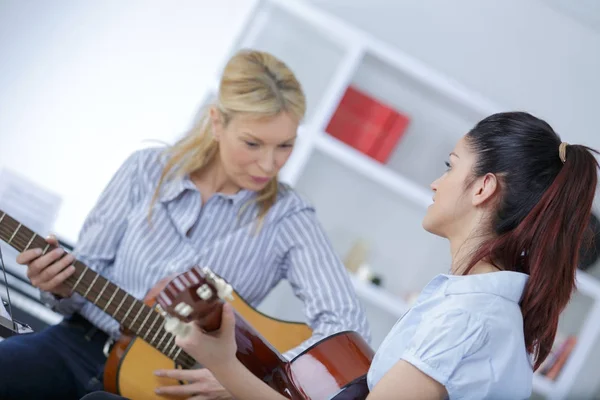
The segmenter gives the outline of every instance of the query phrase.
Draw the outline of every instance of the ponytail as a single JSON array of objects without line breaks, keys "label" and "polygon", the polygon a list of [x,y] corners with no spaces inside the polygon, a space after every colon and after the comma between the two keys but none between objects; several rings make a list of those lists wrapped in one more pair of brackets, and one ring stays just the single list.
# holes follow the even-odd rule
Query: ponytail
[{"label": "ponytail", "polygon": [[[465,275],[481,260],[486,260],[505,269],[526,273],[530,276],[520,303],[523,319],[526,350],[534,356],[536,370],[550,353],[557,330],[559,316],[567,304],[574,289],[580,248],[590,220],[592,205],[597,184],[598,163],[592,153],[596,151],[585,146],[560,144],[559,139],[545,146],[539,142],[542,133],[549,139],[548,125],[543,121],[536,119],[525,121],[531,124],[526,129],[518,132],[510,131],[514,142],[520,138],[517,133],[529,133],[523,137],[523,141],[532,139],[532,130],[536,133],[537,146],[523,149],[532,158],[525,160],[517,161],[512,168],[500,169],[502,198],[494,226],[497,235],[482,245],[472,257],[465,270]],[[481,158],[482,146],[495,145],[483,134],[476,132],[470,140]],[[495,161],[483,160],[476,168],[476,175],[480,176],[484,164]],[[553,154],[543,158],[546,153],[546,147],[553,149]],[[525,128],[522,121],[511,128]],[[524,119],[533,117],[523,113],[517,116]],[[559,158],[559,147],[563,148]]]}]

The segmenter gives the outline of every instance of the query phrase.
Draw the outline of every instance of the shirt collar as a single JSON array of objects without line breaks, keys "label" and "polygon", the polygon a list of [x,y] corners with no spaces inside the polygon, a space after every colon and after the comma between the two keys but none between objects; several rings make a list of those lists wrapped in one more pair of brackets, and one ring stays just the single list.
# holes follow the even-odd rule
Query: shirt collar
[{"label": "shirt collar", "polygon": [[234,194],[230,194],[216,193],[215,196],[221,197],[230,201],[233,205],[238,206],[250,200],[256,193],[256,192],[244,189],[241,190]]},{"label": "shirt collar", "polygon": [[[187,174],[183,177],[169,180],[164,183],[159,197],[159,201],[164,203],[169,202],[176,198],[186,190],[191,190],[198,191],[195,185],[191,180]],[[232,204],[237,206],[251,199],[251,197],[255,195],[255,192],[243,189],[234,194],[229,194],[217,193],[214,195],[229,200]]]},{"label": "shirt collar", "polygon": [[182,193],[186,190],[191,189],[196,189],[195,185],[187,178],[179,178],[175,179],[171,179],[165,182],[162,187],[161,192],[159,197],[160,201],[164,203],[169,202],[176,198]]},{"label": "shirt collar", "polygon": [[516,303],[520,302],[524,289],[529,277],[528,275],[523,273],[510,271],[499,271],[490,273],[476,274],[463,276],[451,275],[445,275],[448,280],[445,290],[445,294],[456,294],[485,293],[500,296]]}]

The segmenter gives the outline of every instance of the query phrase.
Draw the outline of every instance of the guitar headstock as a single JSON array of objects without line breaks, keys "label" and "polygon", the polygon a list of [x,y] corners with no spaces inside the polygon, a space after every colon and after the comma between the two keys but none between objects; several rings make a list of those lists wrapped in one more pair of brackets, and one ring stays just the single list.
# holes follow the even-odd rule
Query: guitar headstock
[{"label": "guitar headstock", "polygon": [[[193,321],[198,321],[204,329],[218,329],[219,326],[213,327],[216,317],[220,326],[220,312],[223,300],[232,298],[233,288],[224,280],[215,274],[207,267],[195,267],[172,279],[160,293],[157,297],[157,302],[166,313],[170,315],[165,324],[165,330],[180,336],[186,336]],[[208,327],[202,326],[203,320],[207,323]]]}]

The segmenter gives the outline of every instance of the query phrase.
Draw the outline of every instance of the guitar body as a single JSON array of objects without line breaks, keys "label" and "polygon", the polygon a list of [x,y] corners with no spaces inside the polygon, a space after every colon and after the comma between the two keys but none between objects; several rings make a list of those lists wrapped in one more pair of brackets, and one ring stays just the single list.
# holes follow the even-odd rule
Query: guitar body
[{"label": "guitar body", "polygon": [[[369,392],[366,379],[375,352],[357,332],[349,331],[342,332],[329,336],[314,344],[290,361],[286,360],[244,316],[239,314],[234,297],[231,303],[235,310],[235,338],[237,347],[236,358],[254,375],[280,394],[292,400],[365,400]],[[157,297],[158,304],[171,316],[169,331],[178,336],[187,336],[195,324],[208,333],[220,329],[224,299],[231,298],[232,289],[230,285],[206,267],[195,267],[173,279]]]},{"label": "guitar body", "polygon": [[364,400],[369,393],[366,378],[370,365],[374,356],[374,352],[361,336],[355,332],[341,332],[320,341],[290,361],[290,374],[295,385],[306,399],[315,400],[333,399],[340,400]]},{"label": "guitar body", "polygon": [[114,346],[105,365],[104,376],[104,389],[109,392],[117,394],[133,400],[141,399],[158,400],[172,397],[166,396],[157,396],[154,391],[158,386],[178,385],[178,381],[173,379],[155,376],[154,371],[161,369],[176,369],[175,363],[170,359],[139,338],[120,339]]},{"label": "guitar body", "polygon": [[[159,396],[154,392],[157,387],[180,384],[178,380],[155,376],[154,371],[160,369],[174,369],[178,367],[173,360],[160,352],[142,339],[122,334],[120,339],[116,341],[111,350],[104,369],[104,387],[106,391],[117,394],[133,400],[141,399],[156,400],[174,398],[165,395]],[[238,313],[242,316],[268,341],[281,353],[292,349],[311,337],[312,331],[308,326],[302,323],[278,320],[261,313],[243,300],[236,292],[232,304]],[[149,291],[144,300],[148,306],[155,307],[157,294],[162,291],[171,278],[167,277],[160,281]]]},{"label": "guitar body", "polygon": [[[374,353],[355,332],[345,332],[330,337],[316,344],[290,362],[294,383],[303,393],[306,399],[317,400],[364,400],[369,393],[366,376]],[[141,399],[156,400],[177,398],[170,396],[157,396],[154,391],[155,387],[180,384],[174,379],[157,377],[153,374],[156,369],[172,369],[177,367],[173,361],[139,338],[121,340],[115,344],[106,365],[104,379],[105,390],[133,400]]]}]

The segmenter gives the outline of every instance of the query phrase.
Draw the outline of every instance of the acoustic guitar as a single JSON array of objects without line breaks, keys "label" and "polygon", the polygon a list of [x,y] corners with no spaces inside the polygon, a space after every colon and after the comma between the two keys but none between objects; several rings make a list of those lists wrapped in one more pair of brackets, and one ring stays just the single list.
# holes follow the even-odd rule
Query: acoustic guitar
[{"label": "acoustic guitar", "polygon": [[[118,321],[125,333],[111,348],[105,348],[105,352],[108,356],[104,372],[104,390],[135,400],[140,399],[159,400],[167,397],[155,395],[154,388],[181,383],[173,379],[155,376],[154,371],[158,369],[193,368],[197,365],[191,356],[175,345],[175,336],[165,329],[166,315],[156,304],[155,297],[171,279],[167,277],[160,281],[147,294],[143,300],[138,300],[101,275],[88,268],[84,263],[78,260],[74,262],[75,271],[65,282],[73,293],[78,293]],[[313,334],[311,329],[303,323],[278,320],[261,313],[244,301],[242,297],[233,292],[236,310],[250,323],[280,352],[285,352],[299,345]],[[0,209],[0,239],[21,252],[31,248],[43,248],[43,255],[55,248],[47,243],[43,238]]]},{"label": "acoustic guitar", "polygon": [[[375,353],[362,337],[355,332],[342,332],[328,337],[315,344],[290,361],[285,360],[277,350],[236,311],[235,337],[237,345],[237,358],[255,375],[281,394],[293,400],[364,400],[369,392],[366,380],[367,373]],[[179,275],[166,285],[157,298],[159,305],[171,316],[166,323],[166,329],[176,335],[186,336],[194,323],[208,333],[220,329],[222,310],[225,298],[230,298],[235,309],[235,300],[231,295],[232,289],[222,278],[213,273],[210,269],[196,267]]]}]

